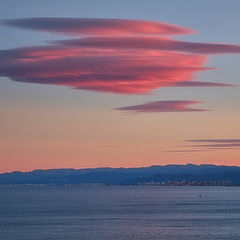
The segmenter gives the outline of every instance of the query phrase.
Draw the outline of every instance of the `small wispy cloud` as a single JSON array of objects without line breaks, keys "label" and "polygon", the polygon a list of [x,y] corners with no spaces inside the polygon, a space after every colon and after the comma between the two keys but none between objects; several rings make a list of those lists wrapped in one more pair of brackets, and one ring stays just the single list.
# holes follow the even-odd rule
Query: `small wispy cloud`
[{"label": "small wispy cloud", "polygon": [[203,102],[195,101],[189,101],[177,100],[174,100],[170,101],[158,101],[141,104],[138,105],[128,106],[115,109],[118,110],[128,111],[139,112],[151,113],[158,112],[200,112],[209,111],[211,110],[205,109],[201,109],[193,108],[189,107],[190,105],[202,103]]}]

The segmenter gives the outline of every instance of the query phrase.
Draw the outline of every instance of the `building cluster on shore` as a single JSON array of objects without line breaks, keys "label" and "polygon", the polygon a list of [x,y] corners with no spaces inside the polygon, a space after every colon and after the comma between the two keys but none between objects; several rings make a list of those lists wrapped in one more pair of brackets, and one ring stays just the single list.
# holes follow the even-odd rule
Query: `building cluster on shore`
[{"label": "building cluster on shore", "polygon": [[74,186],[106,186],[106,184],[104,183],[87,183],[85,184],[0,184],[0,188],[2,187],[6,188],[7,187],[11,188],[12,187],[22,187],[26,186],[33,187],[44,187],[49,186],[47,187],[56,186],[65,186],[69,187]]},{"label": "building cluster on shore", "polygon": [[[208,181],[189,181],[184,180],[180,181],[161,181],[163,182],[155,181],[143,182],[139,182],[136,184],[126,184],[128,185],[147,186],[236,186],[240,187],[240,184],[235,184],[230,181],[226,180]],[[88,183],[84,184],[0,184],[0,188],[5,187],[3,188],[10,187],[8,188],[17,187],[24,187],[22,186],[37,187],[56,186],[65,186],[69,187],[74,186],[111,186],[112,184],[98,183]],[[122,185],[120,184],[114,184],[115,186]]]},{"label": "building cluster on shore", "polygon": [[189,181],[184,180],[180,181],[170,181],[164,182],[166,181],[160,182],[156,181],[146,182],[140,182],[136,185],[145,186],[233,186],[233,184],[229,181],[225,180],[213,181]]}]

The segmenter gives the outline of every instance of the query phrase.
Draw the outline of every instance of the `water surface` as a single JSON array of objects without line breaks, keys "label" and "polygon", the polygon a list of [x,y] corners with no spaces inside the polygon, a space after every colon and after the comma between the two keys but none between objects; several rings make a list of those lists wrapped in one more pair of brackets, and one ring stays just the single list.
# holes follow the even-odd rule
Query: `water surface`
[{"label": "water surface", "polygon": [[0,188],[0,240],[7,240],[100,240],[110,240],[114,239],[125,240],[149,240],[236,240],[240,239],[240,188],[236,187],[164,187],[138,186],[134,187],[104,186],[55,186],[33,187]]}]

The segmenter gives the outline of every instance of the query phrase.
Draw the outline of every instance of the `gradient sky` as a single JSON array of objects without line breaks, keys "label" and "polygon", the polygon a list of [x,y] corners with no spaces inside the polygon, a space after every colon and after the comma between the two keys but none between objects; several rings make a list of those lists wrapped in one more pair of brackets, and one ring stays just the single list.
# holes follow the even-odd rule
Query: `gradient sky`
[{"label": "gradient sky", "polygon": [[1,3],[0,14],[0,104],[1,119],[0,130],[0,172],[20,170],[25,171],[34,169],[63,168],[112,167],[131,167],[155,165],[195,163],[194,164],[240,165],[240,110],[239,77],[240,49],[239,16],[240,2],[233,0],[194,1],[190,0],[147,0],[116,1],[104,0],[71,0],[67,1],[59,0],[25,1],[9,0]]}]

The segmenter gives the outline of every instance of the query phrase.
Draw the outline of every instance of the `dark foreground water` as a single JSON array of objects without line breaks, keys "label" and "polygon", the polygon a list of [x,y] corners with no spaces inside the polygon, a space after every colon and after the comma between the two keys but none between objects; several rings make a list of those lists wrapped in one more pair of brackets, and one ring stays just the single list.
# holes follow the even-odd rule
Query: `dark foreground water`
[{"label": "dark foreground water", "polygon": [[162,240],[240,240],[240,188],[235,187],[129,187],[89,186],[83,187],[79,186],[65,187],[34,187],[0,188],[0,240],[47,240],[51,239],[58,240],[108,240],[112,239],[131,240],[151,239]]}]

